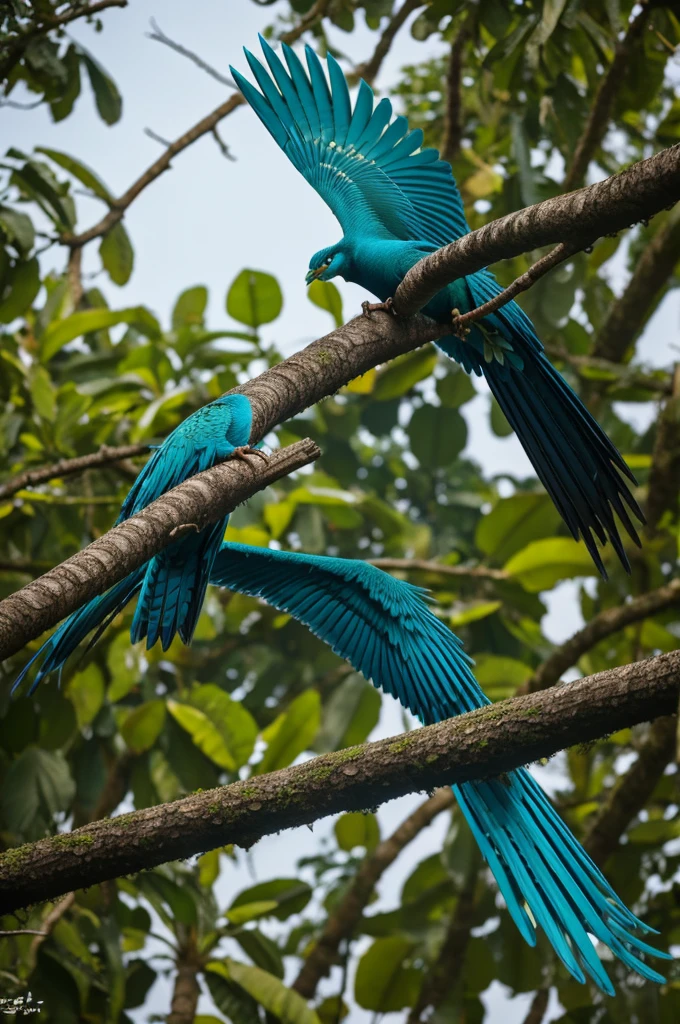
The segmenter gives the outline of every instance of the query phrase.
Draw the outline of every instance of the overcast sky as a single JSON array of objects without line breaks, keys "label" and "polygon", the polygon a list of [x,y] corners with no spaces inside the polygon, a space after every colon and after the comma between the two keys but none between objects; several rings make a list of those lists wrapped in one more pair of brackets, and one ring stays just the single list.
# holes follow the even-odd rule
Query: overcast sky
[{"label": "overcast sky", "polygon": [[[332,214],[283,155],[250,109],[238,108],[219,128],[236,161],[226,161],[209,135],[175,158],[173,166],[136,200],[124,219],[135,249],[135,269],[129,284],[119,289],[103,276],[96,278],[114,308],[143,303],[151,308],[166,326],[177,294],[191,285],[206,284],[210,294],[208,317],[211,330],[229,324],[223,303],[228,285],[244,266],[274,273],[281,282],[285,303],[282,316],[263,335],[288,354],[331,329],[330,317],[307,301],[304,278],[311,253],[339,239],[341,232]],[[246,71],[242,45],[257,49],[257,33],[284,5],[263,8],[248,0],[205,0],[197,5],[181,0],[134,0],[127,9],[104,12],[105,30],[98,36],[87,25],[75,24],[69,32],[96,56],[116,81],[124,98],[123,118],[110,128],[96,114],[87,83],[72,115],[58,126],[51,123],[46,106],[30,111],[0,110],[0,136],[3,148],[10,145],[26,151],[40,145],[62,150],[91,166],[115,195],[122,193],[161,152],[161,146],[143,133],[147,127],[166,139],[174,139],[222,102],[230,92],[177,54],[145,37],[153,16],[165,32],[226,74],[230,63]],[[529,473],[529,464],[514,436],[500,441],[488,429],[488,396],[482,384],[480,397],[463,408],[469,427],[468,452],[490,472]],[[315,850],[320,836],[330,834],[331,822],[320,822],[312,835],[304,828],[259,842],[250,857],[257,879],[295,874],[295,860]],[[667,365],[676,354],[680,305],[676,292],[653,318],[638,349],[642,359],[655,365]],[[441,818],[409,847],[384,878],[376,910],[394,907],[403,880],[417,863],[441,843],[445,822]],[[545,629],[553,641],[564,639],[580,626],[576,584],[568,582],[552,593]],[[443,51],[435,36],[423,46],[402,31],[384,65],[378,85],[386,87],[398,80],[401,66]],[[356,63],[371,53],[377,37],[366,29],[360,17],[351,37],[335,30],[333,40]],[[520,1024],[527,1010],[527,998],[508,1000],[496,984],[488,998],[496,1016],[502,1009],[504,1024]],[[227,906],[235,893],[252,882],[243,857],[239,869],[224,868],[219,895]],[[381,808],[379,815],[384,836],[423,798],[415,795]],[[384,697],[384,712],[372,739],[402,731],[401,713],[393,700]],[[149,1012],[165,1013],[169,1005],[169,982],[159,981],[145,1010],[132,1015],[141,1022]],[[338,281],[347,319],[356,313],[366,295],[359,287]],[[99,202],[79,199],[80,228],[95,222],[104,212]],[[100,269],[95,244],[86,249],[85,271]],[[62,269],[62,250],[46,254],[46,268]],[[554,783],[559,773],[559,758],[540,777]],[[372,1015],[355,1011],[346,1024],[364,1024]],[[210,1001],[203,996],[199,1012],[211,1013]],[[322,991],[337,992],[335,975]],[[545,1021],[560,1015],[557,1006]],[[388,1015],[389,1023],[402,1015]]]}]

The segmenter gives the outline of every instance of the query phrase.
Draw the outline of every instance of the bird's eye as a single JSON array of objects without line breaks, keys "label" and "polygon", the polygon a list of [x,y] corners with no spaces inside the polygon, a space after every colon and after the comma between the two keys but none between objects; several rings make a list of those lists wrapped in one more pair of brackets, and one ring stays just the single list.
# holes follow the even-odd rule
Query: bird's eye
[{"label": "bird's eye", "polygon": [[330,265],[331,262],[333,257],[330,255],[329,255],[325,258],[324,263],[326,265]]}]

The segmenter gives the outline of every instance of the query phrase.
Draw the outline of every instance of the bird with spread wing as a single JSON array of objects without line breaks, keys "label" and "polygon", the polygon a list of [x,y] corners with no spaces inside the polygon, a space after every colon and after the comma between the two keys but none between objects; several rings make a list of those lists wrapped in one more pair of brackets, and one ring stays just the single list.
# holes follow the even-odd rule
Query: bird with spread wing
[{"label": "bird with spread wing", "polygon": [[[432,148],[421,149],[422,131],[410,131],[403,115],[393,118],[391,102],[385,97],[375,105],[372,89],[362,80],[353,106],[343,71],[330,53],[327,58],[328,78],[316,53],[306,46],[306,69],[291,47],[282,46],[285,64],[261,37],[266,67],[248,50],[244,51],[259,90],[232,67],[232,74],[244,96],[286,155],[332,210],[345,233],[340,241],[317,252],[311,259],[306,282],[340,277],[363,286],[384,302],[392,296],[409,269],[423,257],[469,232],[462,201],[449,164]],[[550,363],[528,317],[514,301],[472,325],[464,340],[452,334],[436,343],[470,373],[483,375],[546,489],[575,539],[582,537],[599,571],[607,578],[598,544],[609,540],[626,570],[630,571],[615,514],[635,543],[640,544],[629,511],[643,523],[644,517],[623,477],[635,481],[623,458],[571,388]],[[446,325],[458,311],[467,312],[492,299],[501,290],[492,273],[486,269],[450,283],[425,306],[424,313]]]}]

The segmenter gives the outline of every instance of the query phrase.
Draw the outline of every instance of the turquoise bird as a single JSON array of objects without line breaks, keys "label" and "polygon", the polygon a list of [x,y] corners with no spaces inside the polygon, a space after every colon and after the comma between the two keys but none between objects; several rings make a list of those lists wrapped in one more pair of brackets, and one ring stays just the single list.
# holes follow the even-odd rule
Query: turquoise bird
[{"label": "turquoise bird", "polygon": [[[427,725],[489,704],[474,676],[461,642],[428,607],[427,592],[390,576],[365,562],[258,548],[228,542],[222,546],[211,571],[211,582],[241,593],[257,596],[302,622],[366,678],[397,699]],[[527,943],[536,945],[536,925],[542,927],[562,963],[576,980],[584,983],[588,974],[608,996],[615,992],[590,937],[600,940],[630,969],[650,981],[663,982],[664,978],[640,959],[640,953],[671,959],[668,954],[655,950],[635,933],[654,932],[627,909],[554,809],[533,776],[523,767],[501,778],[466,782],[453,787],[455,795],[505,900],[508,910]]]},{"label": "turquoise bird", "polygon": [[[97,630],[93,642],[135,594],[139,594],[131,628],[131,639],[134,644],[145,637],[148,650],[160,639],[164,651],[177,633],[187,645],[191,641],[202,606],[211,568],[223,539],[229,516],[202,530],[190,533],[156,555],[104,594],[96,597],[66,619],[24,668],[14,684],[13,691],[19,685],[34,661],[42,660],[31,689],[31,694],[46,675],[61,668],[69,655],[93,629]],[[244,395],[231,395],[219,399],[202,408],[182,422],[154,452],[136,479],[122,506],[116,524],[121,523],[188,478],[230,457],[246,457],[247,452],[255,452],[265,459],[265,454],[249,447],[252,419],[250,401]]]},{"label": "turquoise bird", "polygon": [[[403,115],[393,119],[390,101],[384,97],[375,107],[372,90],[362,79],[353,108],[343,71],[330,53],[327,58],[328,80],[316,52],[306,46],[307,71],[291,48],[282,46],[285,64],[260,36],[267,69],[248,50],[244,51],[260,92],[234,68],[230,68],[239,89],[286,155],[332,210],[345,233],[340,241],[313,254],[306,281],[340,278],[359,284],[384,302],[392,296],[409,269],[420,259],[469,232],[462,201],[449,164],[432,148],[422,149],[423,132],[410,130]],[[464,341],[452,333],[437,344],[469,373],[483,375],[542,482],[575,539],[582,537],[600,573],[607,578],[596,540],[603,544],[609,539],[626,570],[631,571],[615,519],[615,513],[636,545],[640,543],[628,509],[643,523],[644,517],[621,474],[636,482],[618,451],[547,357],[529,319],[514,301],[472,326]],[[450,283],[423,308],[437,323],[448,324],[458,312],[468,312],[499,294],[500,286],[487,269]]]}]

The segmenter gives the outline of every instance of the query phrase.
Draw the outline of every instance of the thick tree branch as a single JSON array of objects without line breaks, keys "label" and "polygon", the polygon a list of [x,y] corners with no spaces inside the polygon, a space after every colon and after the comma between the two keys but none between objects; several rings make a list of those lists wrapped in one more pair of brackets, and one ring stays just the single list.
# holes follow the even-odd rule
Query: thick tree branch
[{"label": "thick tree branch", "polygon": [[176,539],[179,533],[192,529],[199,530],[228,514],[254,493],[317,458],[321,452],[313,441],[307,439],[275,452],[265,461],[251,457],[247,461],[230,460],[197,475],[165,494],[136,515],[115,527],[76,554],[0,603],[0,662],[90,599],[105,591]]},{"label": "thick tree branch", "polygon": [[416,571],[460,578],[476,578],[499,581],[506,581],[512,578],[504,570],[491,568],[481,565],[470,566],[460,565],[449,565],[427,560],[402,558],[381,557],[369,560],[371,564],[387,571]]},{"label": "thick tree branch", "polygon": [[186,933],[178,951],[176,962],[176,974],[173,989],[170,1012],[166,1019],[166,1024],[193,1024],[200,995],[200,988],[198,980],[198,975],[203,965],[196,941],[195,928],[179,925],[180,929]]},{"label": "thick tree branch", "polygon": [[494,704],[462,716],[399,736],[325,755],[294,766],[152,808],[141,810],[7,851],[0,856],[0,913],[6,913],[38,901],[54,898],[77,887],[84,887],[230,843],[248,847],[265,835],[317,820],[325,815],[366,808],[415,790],[496,776],[576,743],[582,743],[675,710],[680,689],[680,651],[603,672],[563,687]]},{"label": "thick tree branch", "polygon": [[612,62],[600,82],[593,101],[585,128],[576,146],[572,160],[564,180],[563,189],[567,192],[577,187],[582,183],[590,163],[603,140],[608,129],[612,109],[617,92],[625,81],[628,62],[632,52],[638,45],[646,25],[650,11],[650,6],[646,0],[642,0],[642,8],[636,17],[631,20],[624,36],[616,45]]},{"label": "thick tree branch", "polygon": [[26,470],[0,484],[0,500],[5,500],[24,488],[34,486],[53,479],[72,475],[86,470],[148,453],[148,444],[132,444],[117,447],[101,446],[97,452],[69,459],[61,459],[55,463],[48,465]]},{"label": "thick tree branch", "polygon": [[366,61],[360,64],[355,68],[353,77],[357,79],[363,78],[369,85],[373,83],[381,68],[382,64],[390,49],[395,37],[410,15],[418,9],[426,5],[427,0],[406,0],[389,21],[380,38],[372,56]]},{"label": "thick tree branch", "polygon": [[665,586],[643,594],[622,605],[606,609],[598,614],[568,640],[554,651],[538,668],[534,674],[520,690],[525,693],[536,692],[556,684],[564,672],[577,663],[580,658],[602,640],[633,623],[638,622],[674,605],[680,605],[680,579],[674,579]]},{"label": "thick tree branch", "polygon": [[613,305],[607,318],[596,336],[592,351],[592,357],[606,359],[615,363],[622,363],[635,340],[645,325],[659,293],[666,285],[680,259],[680,211],[675,210],[647,245],[638,261],[628,284],[620,297]]},{"label": "thick tree branch", "polygon": [[320,980],[329,974],[331,967],[337,962],[339,947],[343,941],[351,939],[380,878],[408,844],[444,810],[452,806],[455,802],[452,790],[448,787],[439,790],[406,818],[391,836],[379,843],[376,847],[362,862],[346,895],[330,915],[319,938],[307,956],[292,987],[307,1000],[313,998]]},{"label": "thick tree branch", "polygon": [[407,316],[422,308],[440,290],[451,281],[528,250],[562,242],[586,248],[601,236],[618,232],[636,222],[647,219],[680,200],[680,144],[677,144],[609,178],[575,192],[549,199],[491,222],[419,261],[407,274],[395,292],[394,307],[399,316]]},{"label": "thick tree branch", "polygon": [[444,121],[440,154],[441,158],[451,163],[459,155],[463,129],[462,86],[463,51],[470,35],[469,27],[464,23],[456,34],[451,46],[447,67]]}]

